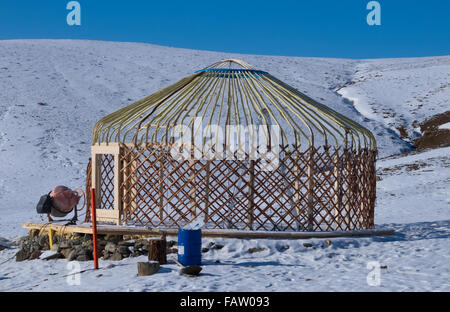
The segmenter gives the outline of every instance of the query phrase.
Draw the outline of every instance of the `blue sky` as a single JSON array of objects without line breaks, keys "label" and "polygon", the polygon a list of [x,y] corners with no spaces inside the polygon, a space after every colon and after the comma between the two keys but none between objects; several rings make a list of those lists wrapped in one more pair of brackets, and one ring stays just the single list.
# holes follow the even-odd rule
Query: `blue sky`
[{"label": "blue sky", "polygon": [[381,26],[369,26],[366,21],[368,0],[253,1],[191,0],[178,1],[128,0],[79,0],[81,7],[81,26],[69,26],[66,22],[68,0],[0,0],[0,39],[37,38],[91,39],[96,40],[145,42],[168,46],[205,50],[257,54],[300,56],[363,58],[386,57],[402,57],[444,55],[450,55],[450,0],[379,0],[381,7]]}]

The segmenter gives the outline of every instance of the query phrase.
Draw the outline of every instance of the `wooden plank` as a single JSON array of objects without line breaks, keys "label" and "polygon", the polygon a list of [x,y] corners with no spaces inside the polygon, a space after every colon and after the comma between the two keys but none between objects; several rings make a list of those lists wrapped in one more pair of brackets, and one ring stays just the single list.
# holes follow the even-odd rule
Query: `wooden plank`
[{"label": "wooden plank", "polygon": [[114,170],[113,168],[114,176],[114,210],[117,214],[116,224],[119,225],[121,224],[122,202],[122,197],[120,185],[121,185],[121,174],[120,174],[122,167],[122,163],[120,159],[120,145],[119,148],[119,153],[114,154]]},{"label": "wooden plank", "polygon": [[119,154],[120,152],[120,145],[117,143],[109,143],[107,146],[104,142],[103,144],[97,145],[92,145],[91,148],[91,153],[92,155],[97,154]]},{"label": "wooden plank", "polygon": [[[300,239],[344,237],[378,236],[383,236],[394,235],[395,231],[390,229],[386,230],[366,230],[331,232],[277,232],[263,231],[241,232],[209,231],[202,231],[202,236],[207,237],[237,238],[262,238],[285,239]],[[168,236],[172,234],[167,233]]]},{"label": "wooden plank", "polygon": [[122,207],[123,221],[126,225],[127,222],[130,218],[130,197],[129,193],[130,185],[130,172],[131,160],[130,155],[131,151],[125,151],[126,155],[125,160],[124,158],[123,165],[124,171],[122,177],[124,184],[124,188],[122,191]]},{"label": "wooden plank", "polygon": [[[126,143],[110,142],[108,143],[102,142],[98,143],[95,143],[95,144],[91,146],[102,147],[107,147],[112,146],[121,145],[125,146],[129,148],[136,148],[134,147],[144,148],[149,145],[149,144],[145,142],[141,143],[142,142],[132,143]],[[165,143],[159,142],[154,142],[151,146],[166,146],[168,145],[164,142]],[[160,128],[166,128],[164,127],[160,126]]]},{"label": "wooden plank", "polygon": [[[91,185],[95,189],[95,193],[96,199],[95,197],[96,204],[95,202],[96,207],[99,207],[100,199],[100,190],[101,180],[100,182],[101,176],[101,156],[102,155],[93,153],[91,157],[92,161],[91,173],[92,175]],[[91,207],[92,210],[95,207]],[[92,211],[91,214],[92,216]]]},{"label": "wooden plank", "polygon": [[49,246],[51,250],[53,246],[53,231],[54,230],[50,229],[48,231]]},{"label": "wooden plank", "polygon": [[117,219],[120,218],[120,214],[118,210],[100,209],[96,209],[97,217],[98,221],[104,221],[103,219],[108,219],[106,221],[110,221],[110,219],[114,219],[114,220],[117,224]]},{"label": "wooden plank", "polygon": [[[241,238],[264,238],[287,239],[299,239],[322,238],[345,237],[376,236],[386,236],[396,234],[393,229],[370,229],[366,230],[346,231],[324,232],[281,232],[259,231],[248,231],[202,230],[202,237]],[[118,226],[98,225],[97,229],[97,233],[103,235],[107,234],[116,235],[138,235],[159,236],[163,234],[170,236],[178,236],[178,230],[174,229],[165,230],[122,226]],[[50,224],[26,222],[22,224],[22,228],[33,230],[46,230],[50,229],[54,230],[59,234],[77,233],[92,234],[92,228],[90,223],[82,225],[67,225],[50,223]]]}]

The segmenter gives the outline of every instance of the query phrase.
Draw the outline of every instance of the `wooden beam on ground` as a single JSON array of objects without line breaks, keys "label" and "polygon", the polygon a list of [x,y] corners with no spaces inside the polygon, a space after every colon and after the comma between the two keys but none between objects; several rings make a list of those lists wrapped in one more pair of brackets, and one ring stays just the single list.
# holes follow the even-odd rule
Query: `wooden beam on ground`
[{"label": "wooden beam on ground", "polygon": [[[282,232],[260,231],[246,231],[224,230],[202,230],[202,237],[239,238],[263,238],[286,239],[299,239],[322,238],[352,237],[369,236],[386,236],[395,234],[395,231],[391,229],[370,229],[366,230],[343,231],[325,232]],[[107,225],[97,225],[97,234],[102,235],[110,234],[111,235],[131,235],[154,236],[160,236],[164,234],[168,236],[178,236],[178,230],[174,229],[163,230],[138,227]],[[90,223],[79,225],[67,225],[51,223],[40,223],[26,222],[22,224],[22,228],[33,230],[47,230],[52,229],[58,234],[68,234],[73,233],[92,234],[92,227]]]}]

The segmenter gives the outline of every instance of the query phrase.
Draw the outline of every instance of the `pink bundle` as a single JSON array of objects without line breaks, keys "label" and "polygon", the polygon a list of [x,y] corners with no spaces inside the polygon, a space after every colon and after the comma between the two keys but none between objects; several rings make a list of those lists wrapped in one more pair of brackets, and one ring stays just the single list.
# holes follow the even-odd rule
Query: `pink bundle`
[{"label": "pink bundle", "polygon": [[78,188],[73,190],[65,186],[60,186],[55,187],[49,194],[52,200],[52,204],[51,215],[55,217],[64,217],[74,209],[78,204],[80,199],[84,196],[84,192]]}]

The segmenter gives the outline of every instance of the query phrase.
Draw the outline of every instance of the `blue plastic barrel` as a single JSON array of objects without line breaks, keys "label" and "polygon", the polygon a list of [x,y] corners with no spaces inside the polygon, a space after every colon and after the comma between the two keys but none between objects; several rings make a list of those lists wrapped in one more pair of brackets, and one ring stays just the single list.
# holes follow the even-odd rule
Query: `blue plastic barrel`
[{"label": "blue plastic barrel", "polygon": [[201,265],[201,229],[195,230],[189,230],[180,229],[178,232],[178,261],[186,266],[193,265]]}]

